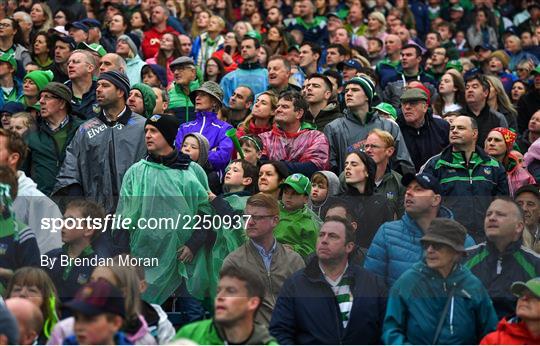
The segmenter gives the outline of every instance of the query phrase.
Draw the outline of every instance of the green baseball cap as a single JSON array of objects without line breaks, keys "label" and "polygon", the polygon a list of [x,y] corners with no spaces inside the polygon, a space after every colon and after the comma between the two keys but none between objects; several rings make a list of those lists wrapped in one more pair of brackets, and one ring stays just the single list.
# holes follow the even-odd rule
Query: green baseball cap
[{"label": "green baseball cap", "polygon": [[107,52],[102,45],[96,43],[88,44],[86,42],[82,42],[78,44],[77,49],[88,50],[96,53],[101,57],[102,57],[107,54]]},{"label": "green baseball cap", "polygon": [[446,70],[453,69],[454,69],[460,72],[460,74],[463,70],[463,67],[461,62],[458,60],[451,60],[447,62],[446,66]]},{"label": "green baseball cap", "polygon": [[512,284],[511,288],[511,292],[515,295],[519,297],[523,295],[524,291],[527,290],[529,291],[540,300],[540,277],[538,277],[530,280],[525,283],[523,282],[516,282]]},{"label": "green baseball cap", "polygon": [[538,65],[531,73],[531,75],[533,75],[540,74],[540,65]]},{"label": "green baseball cap", "polygon": [[280,189],[287,185],[293,188],[297,193],[305,195],[309,195],[311,191],[311,183],[309,179],[304,175],[299,173],[295,173],[287,177],[285,181],[280,185]]},{"label": "green baseball cap", "polygon": [[392,119],[396,120],[397,118],[397,114],[396,110],[391,104],[383,102],[381,102],[373,108],[391,116]]},{"label": "green baseball cap", "polygon": [[6,62],[10,63],[15,70],[17,69],[17,63],[15,59],[13,54],[12,54],[5,53],[0,56],[0,62]]}]

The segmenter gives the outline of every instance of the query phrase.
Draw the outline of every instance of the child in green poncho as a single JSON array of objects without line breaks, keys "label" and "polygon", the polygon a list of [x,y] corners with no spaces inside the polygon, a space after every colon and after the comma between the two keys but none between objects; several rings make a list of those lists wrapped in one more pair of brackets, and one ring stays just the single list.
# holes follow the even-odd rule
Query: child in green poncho
[{"label": "child in green poncho", "polygon": [[[209,270],[212,274],[211,283],[211,293],[213,293],[219,276],[219,271],[226,256],[243,244],[246,240],[241,216],[246,205],[247,200],[252,194],[257,183],[258,171],[257,167],[242,158],[231,162],[226,170],[223,189],[226,193],[216,196],[210,192],[209,197],[210,202],[213,207],[216,214],[222,221],[222,226],[221,228],[209,233],[209,238],[213,237],[215,239],[207,239],[209,243],[213,243],[212,254],[212,259]],[[231,221],[231,227],[226,227],[229,221]]]},{"label": "child in green poncho", "polygon": [[274,231],[274,236],[280,243],[288,245],[304,258],[314,252],[321,221],[307,206],[308,198],[311,191],[311,184],[309,179],[305,176],[298,173],[289,176],[280,186],[282,190],[282,194],[280,206],[280,221]]}]

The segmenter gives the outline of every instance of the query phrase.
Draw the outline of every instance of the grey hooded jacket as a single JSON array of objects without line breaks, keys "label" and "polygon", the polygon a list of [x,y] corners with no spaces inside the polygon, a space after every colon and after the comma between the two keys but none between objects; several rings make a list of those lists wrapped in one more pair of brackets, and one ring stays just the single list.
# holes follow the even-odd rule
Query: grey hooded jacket
[{"label": "grey hooded jacket", "polygon": [[396,123],[380,117],[374,112],[369,112],[364,125],[347,107],[343,112],[344,116],[333,121],[324,127],[324,133],[328,139],[330,147],[330,164],[335,172],[343,172],[345,160],[350,149],[360,149],[362,146],[370,131],[376,128],[387,131],[394,137],[395,141],[396,152],[392,159],[393,169],[398,169],[398,164],[402,170],[414,170],[414,167],[399,127]]},{"label": "grey hooded jacket", "polygon": [[[89,120],[81,125],[67,149],[65,159],[58,175],[53,195],[82,195],[93,200],[104,207],[107,214],[114,211],[124,175],[130,166],[142,159],[146,152],[146,148],[144,136],[144,128],[146,119],[140,115],[132,112],[127,106],[125,111],[119,119],[113,123],[107,120],[102,111],[98,117]],[[73,193],[74,189],[78,193]]]}]

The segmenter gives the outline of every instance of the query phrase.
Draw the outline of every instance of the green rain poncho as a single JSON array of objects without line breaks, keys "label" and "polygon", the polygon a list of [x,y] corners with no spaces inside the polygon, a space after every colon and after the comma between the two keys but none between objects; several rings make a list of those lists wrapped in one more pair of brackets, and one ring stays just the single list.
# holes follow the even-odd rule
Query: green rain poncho
[{"label": "green rain poncho", "polygon": [[[177,250],[196,232],[194,214],[211,214],[211,207],[208,201],[208,184],[203,170],[197,163],[190,163],[189,168],[185,170],[173,169],[163,165],[141,160],[128,169],[124,178],[117,213],[122,218],[131,218],[131,223],[128,228],[130,232],[130,246],[133,257],[142,258],[158,258],[159,266],[145,267],[145,271],[148,288],[143,297],[149,303],[162,304],[185,279],[188,290],[195,298],[202,299],[207,293],[209,281],[208,270],[204,248],[200,249],[190,263],[185,264],[177,259]],[[163,224],[158,229],[138,229],[137,220],[160,220],[172,219],[175,223]]]},{"label": "green rain poncho", "polygon": [[209,262],[210,284],[210,297],[215,297],[217,285],[219,278],[219,272],[221,269],[224,259],[232,252],[242,245],[247,239],[243,225],[238,222],[239,220],[243,221],[241,217],[246,206],[246,203],[249,196],[239,196],[235,194],[231,194],[224,196],[224,199],[237,214],[233,215],[222,216],[218,216],[224,219],[228,217],[232,217],[232,227],[227,227],[224,225],[219,229],[215,229],[216,235],[216,239],[212,249],[211,258]]}]

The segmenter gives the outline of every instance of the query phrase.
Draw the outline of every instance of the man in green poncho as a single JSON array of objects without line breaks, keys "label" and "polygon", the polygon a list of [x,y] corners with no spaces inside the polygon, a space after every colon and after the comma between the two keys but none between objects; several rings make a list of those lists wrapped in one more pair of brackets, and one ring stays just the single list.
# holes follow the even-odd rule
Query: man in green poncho
[{"label": "man in green poncho", "polygon": [[206,269],[206,257],[203,249],[199,251],[205,240],[207,230],[203,229],[200,222],[196,224],[197,214],[209,214],[211,210],[208,200],[208,187],[205,174],[202,168],[174,148],[174,141],[179,124],[175,116],[155,114],[145,122],[145,139],[148,152],[146,157],[129,168],[123,181],[117,213],[124,220],[130,220],[128,225],[122,226],[129,231],[131,255],[140,259],[158,259],[158,265],[145,267],[145,271],[148,288],[143,297],[147,302],[161,304],[174,293],[181,297],[180,301],[181,309],[189,307],[185,313],[188,321],[203,318],[204,310],[197,299],[202,299],[208,287],[208,277]]}]

